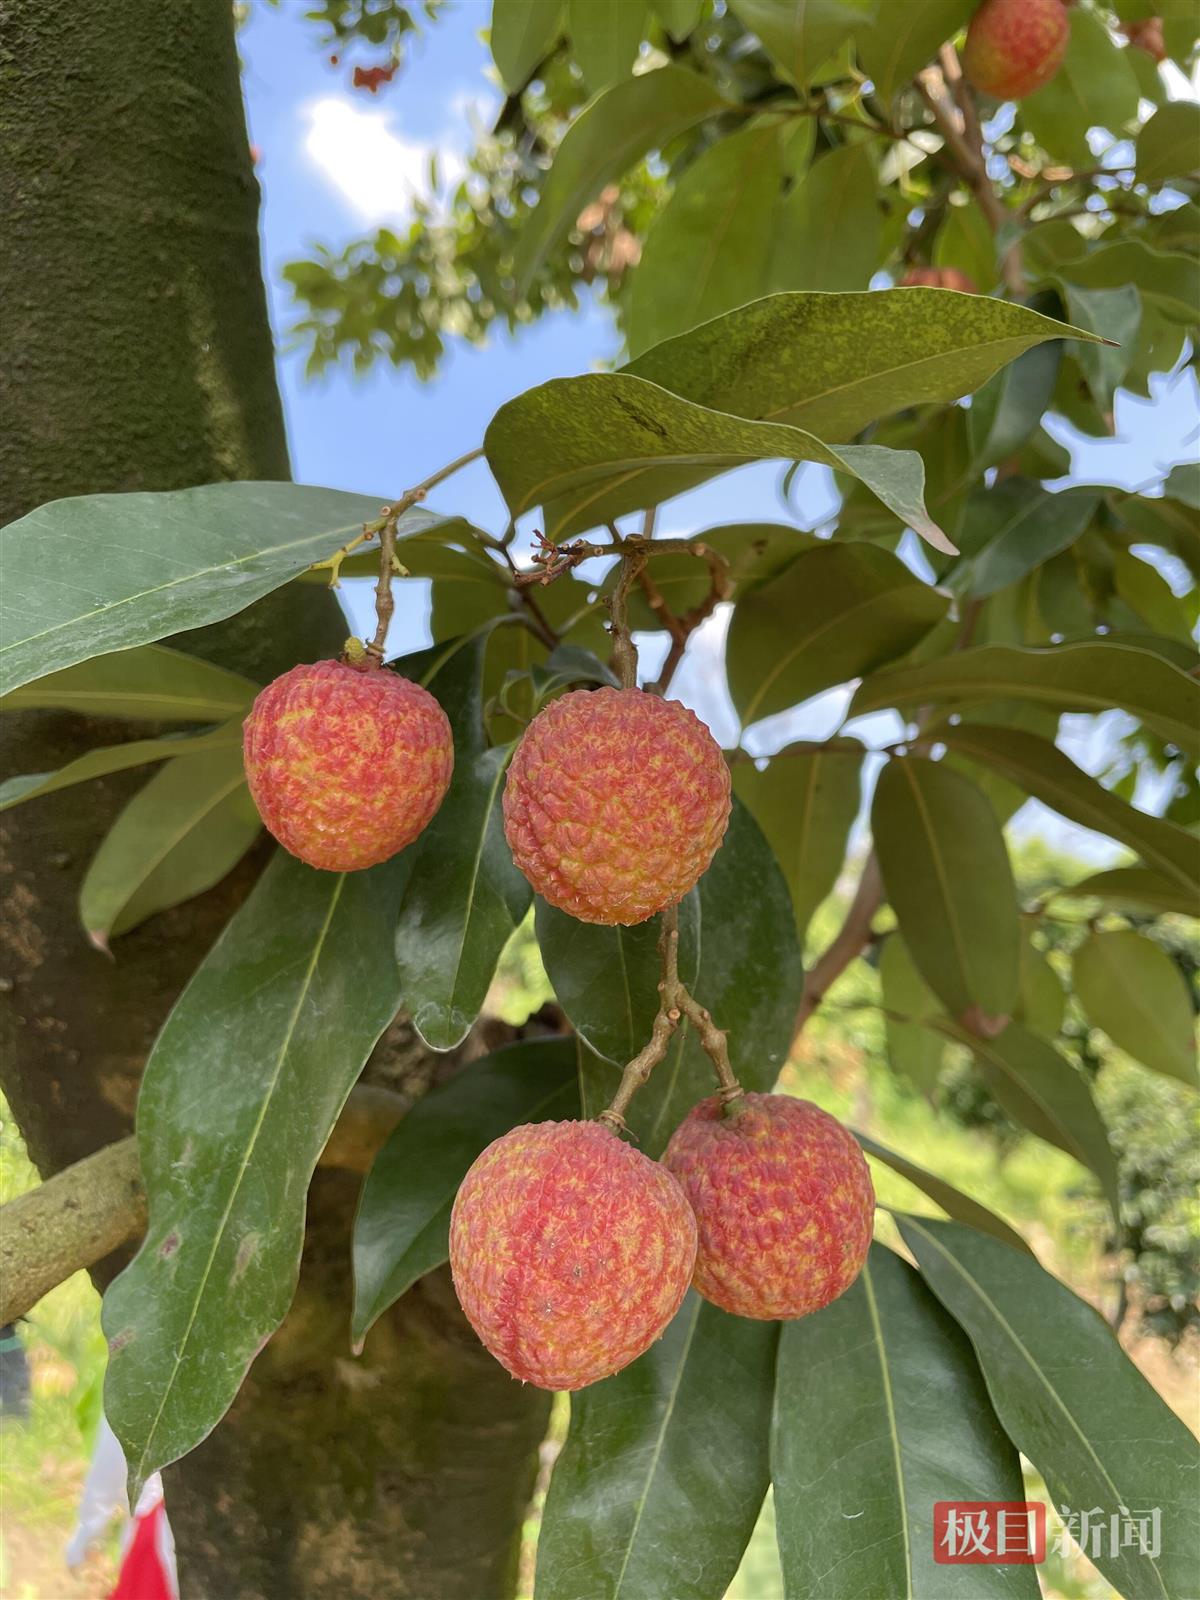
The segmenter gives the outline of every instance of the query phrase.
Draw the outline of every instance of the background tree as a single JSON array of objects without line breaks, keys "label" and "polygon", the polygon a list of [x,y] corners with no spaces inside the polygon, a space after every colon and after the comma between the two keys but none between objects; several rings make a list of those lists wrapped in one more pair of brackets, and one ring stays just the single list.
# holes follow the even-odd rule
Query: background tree
[{"label": "background tree", "polygon": [[[9,804],[153,759],[157,771],[115,821],[80,883],[82,921],[95,942],[149,940],[253,844],[235,730],[265,661],[231,672],[155,641],[240,616],[261,639],[268,604],[305,629],[331,556],[345,575],[377,566],[357,528],[399,543],[406,571],[433,579],[433,649],[403,664],[448,710],[458,741],[455,783],[431,829],[391,864],[342,879],[276,858],[177,1003],[152,1053],[138,1118],[150,1232],[108,1299],[109,1407],[135,1477],[186,1454],[235,1405],[201,1453],[232,1466],[238,1418],[306,1339],[308,1298],[233,1398],[292,1297],[309,1176],[365,1059],[402,1004],[435,1051],[461,1048],[529,897],[498,832],[498,780],[519,729],[549,696],[608,676],[603,622],[670,635],[662,693],[700,622],[731,604],[725,671],[744,730],[836,684],[862,678],[850,711],[902,714],[871,804],[873,844],[842,931],[800,968],[805,927],[837,876],[858,805],[865,748],[850,728],[758,761],[731,751],[738,805],[725,847],[680,912],[680,973],[727,1033],[733,1067],[747,1086],[765,1088],[834,980],[869,944],[885,896],[898,923],[879,951],[890,1046],[902,1071],[935,1073],[943,1040],[964,1046],[1008,1115],[1081,1161],[1117,1213],[1116,1163],[1086,1079],[1058,1049],[1039,950],[1066,925],[1082,1013],[1154,1070],[1194,1084],[1192,1004],[1179,967],[1133,918],[1196,906],[1194,596],[1200,502],[1191,470],[1173,473],[1162,496],[1044,487],[1064,462],[1042,419],[1050,409],[1089,431],[1108,429],[1116,384],[1142,385],[1184,352],[1196,308],[1195,105],[1167,102],[1150,54],[1114,33],[1145,8],[1075,6],[1059,75],[1013,110],[977,101],[954,48],[972,5],[890,6],[662,5],[623,32],[583,7],[506,0],[493,17],[493,50],[510,98],[450,217],[294,270],[317,363],[348,348],[361,365],[383,352],[430,371],[445,327],[478,333],[498,314],[516,323],[606,277],[634,357],[621,371],[553,381],[501,407],[482,444],[514,521],[539,507],[544,538],[532,563],[512,536],[418,509],[445,469],[385,510],[363,497],[263,483],[51,504],[5,530],[5,708],[92,705],[113,712],[176,683],[176,721],[212,730],[144,748],[102,747],[48,779],[42,759],[4,795]],[[1016,1498],[1018,1447],[1065,1502],[1163,1506],[1162,1558],[1123,1551],[1104,1567],[1123,1594],[1181,1592],[1189,1537],[1173,1520],[1191,1447],[1089,1311],[1039,1269],[999,1218],[871,1144],[956,1220],[898,1220],[920,1275],[880,1244],[861,1283],[826,1314],[783,1327],[737,1321],[690,1300],[660,1345],[623,1374],[579,1396],[546,1511],[538,1575],[546,1594],[722,1593],[773,1479],[786,1583],[799,1596],[835,1567],[853,1588],[906,1593],[925,1582],[934,1498]],[[517,1121],[601,1110],[656,1019],[657,927],[597,931],[538,905],[536,935],[573,1038],[528,1041],[469,1068],[417,1102],[385,1144],[364,1185],[355,1238],[354,1331],[360,1339],[409,1286],[406,1361],[442,1313],[427,1274],[444,1260],[449,1197],[479,1148]],[[824,462],[844,492],[837,520],[812,536],[787,523],[696,530],[690,539],[647,543],[655,505],[721,471],[753,459]],[[1018,899],[1001,827],[1027,794],[1129,846],[1134,860],[1048,901]],[[711,1077],[705,1050],[685,1025],[628,1112],[643,1149],[653,1155]],[[1054,743],[1060,712],[1116,707],[1131,719],[1108,785],[1078,769]],[[329,1592],[298,1529],[247,1570],[243,1592]],[[359,1492],[355,1529],[373,1540],[417,1400],[406,1390],[374,1484],[350,1485],[352,1434],[338,1482]],[[502,1431],[504,1467],[527,1456],[539,1413],[505,1413],[502,1383],[463,1409]],[[444,1493],[434,1441],[402,1469],[396,1521]],[[855,1527],[835,1507],[880,1482],[877,1442],[887,1415],[895,1448],[880,1522]],[[965,273],[983,294],[865,287],[928,266]],[[261,1428],[242,1483],[279,1496],[276,1435]],[[370,1592],[422,1592],[382,1539]],[[1129,803],[1140,772],[1166,773],[1172,793],[1165,817]],[[1163,49],[1186,62],[1196,43],[1182,8],[1163,17]],[[224,476],[211,468],[159,476],[133,467],[124,488]],[[837,1431],[851,1447],[835,1465],[814,1461],[811,1441]],[[961,1485],[922,1480],[922,1461],[966,1462]],[[512,1529],[479,1555],[500,1590]],[[88,572],[88,590],[47,581],[46,549],[60,572]],[[524,1483],[501,1467],[511,1509]],[[343,1430],[337,1401],[318,1436]]]}]

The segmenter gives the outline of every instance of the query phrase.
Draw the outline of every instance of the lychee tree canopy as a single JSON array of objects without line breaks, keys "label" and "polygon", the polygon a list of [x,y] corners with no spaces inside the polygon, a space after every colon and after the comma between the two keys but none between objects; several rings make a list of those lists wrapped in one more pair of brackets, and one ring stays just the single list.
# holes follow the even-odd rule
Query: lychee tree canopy
[{"label": "lychee tree canopy", "polygon": [[[1154,919],[1197,908],[1200,470],[1184,465],[1138,492],[1057,484],[1068,464],[1048,416],[1100,436],[1111,429],[1114,394],[1191,359],[1200,292],[1199,109],[1171,98],[1153,56],[1118,30],[1149,16],[1147,0],[1073,6],[1069,52],[1057,78],[1017,107],[979,101],[959,77],[956,49],[972,0],[664,1],[610,8],[590,0],[495,0],[491,48],[509,100],[444,216],[290,269],[315,362],[386,357],[432,371],[449,328],[477,337],[495,317],[517,325],[602,279],[628,343],[621,367],[543,383],[500,408],[480,444],[513,518],[534,518],[556,561],[566,540],[637,530],[661,502],[752,460],[782,463],[779,520],[689,530],[703,550],[651,554],[629,620],[671,641],[661,691],[696,625],[726,607],[724,671],[739,722],[731,828],[711,868],[679,907],[679,976],[724,1029],[741,1083],[767,1090],[830,983],[866,951],[878,963],[892,1066],[928,1091],[947,1047],[967,1051],[1008,1116],[1073,1157],[1120,1221],[1115,1156],[1088,1081],[1057,1044],[1067,997],[1041,952],[1047,925],[1074,947],[1071,1006],[1149,1070],[1196,1087],[1193,1002]],[[650,1033],[658,1002],[657,926],[588,927],[533,899],[505,844],[498,803],[512,746],[537,708],[568,689],[609,682],[608,577],[525,584],[505,527],[480,531],[453,515],[453,482],[399,517],[397,550],[408,575],[431,584],[433,644],[395,664],[438,697],[455,731],[455,778],[432,826],[393,861],[358,874],[319,873],[278,852],[177,1003],[147,1064],[137,1124],[151,1223],[141,1253],[106,1295],[107,1409],[138,1485],[216,1426],[295,1288],[308,1179],[369,1051],[401,1006],[435,1051],[458,1046],[480,1015],[502,950],[529,913],[569,1034],[519,1041],[474,1063],[409,1110],[365,1178],[356,1237],[352,1340],[446,1254],[450,1204],[466,1168],[488,1142],[521,1121],[596,1114]],[[856,1286],[825,1312],[785,1325],[740,1321],[690,1297],[660,1343],[621,1374],[578,1395],[543,1517],[537,1583],[544,1600],[660,1595],[718,1600],[735,1570],[771,1483],[789,1596],[1037,1594],[1032,1568],[932,1567],[935,1500],[1021,1500],[1020,1451],[1063,1506],[1161,1510],[1161,1549],[1101,1549],[1094,1559],[1129,1600],[1192,1593],[1197,1562],[1193,1439],[1129,1363],[1104,1321],[1049,1274],[1010,1225],[893,1150],[863,1138],[869,1154],[913,1183],[922,1215],[896,1215]],[[258,686],[188,653],[185,634],[304,582],[381,513],[369,497],[277,482],[58,501],[3,529],[1,704],[140,718],[178,731],[79,754],[63,771],[10,777],[0,807],[130,766],[149,773],[82,877],[81,926],[120,961],[122,933],[221,879],[260,829],[241,774],[240,723]],[[1005,825],[1028,796],[1125,847],[1126,863],[1033,904],[1015,889]],[[709,1062],[686,1024],[628,1113],[631,1131],[652,1157],[710,1083]],[[841,684],[854,690],[832,736],[755,758],[757,725]],[[1055,742],[1062,715],[1122,712],[1101,777],[1079,768]],[[786,488],[807,460],[833,468],[842,504],[815,532],[796,527]],[[326,20],[345,42],[381,49],[415,17],[392,6],[385,26],[331,4]],[[807,937],[811,915],[849,870],[860,879],[842,933],[823,951]],[[1155,0],[1166,55],[1186,67],[1197,52],[1192,0]],[[919,264],[959,269],[980,292],[886,286]],[[884,762],[868,762],[860,717],[894,714]],[[342,562],[343,577],[376,571],[360,549]],[[871,840],[849,845],[864,806]]]}]

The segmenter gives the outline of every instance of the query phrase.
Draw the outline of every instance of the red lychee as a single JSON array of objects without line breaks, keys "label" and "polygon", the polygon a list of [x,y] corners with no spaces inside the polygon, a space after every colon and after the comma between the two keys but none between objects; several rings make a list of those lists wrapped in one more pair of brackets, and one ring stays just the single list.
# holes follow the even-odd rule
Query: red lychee
[{"label": "red lychee", "polygon": [[492,1143],[471,1166],[455,1199],[450,1226],[450,1260],[455,1287],[463,1310],[485,1346],[514,1377],[549,1390],[576,1390],[613,1374],[637,1358],[661,1335],[679,1308],[691,1278],[696,1252],[696,1223],[678,1182],[666,1171],[597,1122],[549,1122],[519,1126]]},{"label": "red lychee", "polygon": [[260,691],[244,724],[244,760],[250,792],[266,827],[285,848],[311,866],[333,871],[353,871],[381,863],[411,843],[429,823],[444,797],[453,770],[453,741],[449,723],[437,700],[422,687],[385,669],[360,670],[329,660],[293,668]]},{"label": "red lychee", "polygon": [[1070,19],[1063,0],[984,0],[970,22],[962,55],[963,73],[976,90],[1000,100],[1020,100],[1033,94],[1055,76],[1065,57],[1070,38]]},{"label": "red lychee", "polygon": [[901,281],[900,286],[927,286],[944,288],[966,293],[978,293],[977,286],[969,276],[958,269],[951,267],[915,266],[908,269]]},{"label": "red lychee", "polygon": [[703,1101],[692,1110],[672,1136],[662,1162],[680,1181],[699,1222],[699,1240],[694,1283],[700,1294],[724,1310],[746,1317],[769,1320],[800,1317],[826,1306],[849,1288],[862,1268],[871,1240],[875,1198],[869,1171],[855,1139],[836,1119],[808,1102],[781,1095],[747,1093],[733,1115],[725,1115],[718,1097]]},{"label": "red lychee", "polygon": [[505,832],[516,863],[538,893],[551,904],[581,920],[609,925],[638,924],[683,897],[706,870],[723,838],[730,813],[730,777],[722,753],[706,727],[684,706],[641,690],[607,688],[569,693],[547,706],[527,727],[509,769],[503,805]]}]

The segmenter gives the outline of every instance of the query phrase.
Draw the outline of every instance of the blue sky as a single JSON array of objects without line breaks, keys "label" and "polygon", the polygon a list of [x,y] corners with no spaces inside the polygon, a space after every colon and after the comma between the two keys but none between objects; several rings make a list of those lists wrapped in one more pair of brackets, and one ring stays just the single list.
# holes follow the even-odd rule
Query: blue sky
[{"label": "blue sky", "polygon": [[[298,0],[284,0],[280,7],[255,6],[240,36],[248,116],[264,198],[264,256],[290,435],[294,476],[301,481],[389,496],[475,446],[499,404],[540,381],[592,368],[619,355],[617,336],[603,306],[550,317],[512,337],[500,331],[484,349],[456,346],[430,384],[382,365],[364,378],[341,370],[314,381],[304,379],[302,354],[286,352],[286,331],[295,313],[280,270],[321,242],[337,247],[383,223],[402,223],[414,190],[427,193],[430,156],[451,176],[472,139],[472,125],[485,126],[500,100],[479,35],[491,9],[485,0],[449,0],[441,21],[415,46],[405,71],[376,97],[349,87],[352,66],[372,64],[364,53],[332,66]],[[1116,438],[1096,441],[1061,435],[1072,450],[1074,471],[1087,481],[1141,488],[1176,462],[1193,457],[1200,404],[1191,373],[1159,382],[1154,404],[1118,394]],[[693,532],[717,522],[754,519],[815,523],[832,508],[831,481],[823,468],[805,467],[789,513],[781,507],[777,466],[754,466],[732,474],[665,506],[658,523],[661,531]],[[736,742],[737,728],[718,662],[725,621],[718,616],[695,639],[672,690],[704,716],[724,743]],[[463,471],[437,493],[435,506],[498,530],[505,522],[502,502],[484,464]],[[840,721],[845,697],[839,690],[749,742],[765,752],[795,737],[824,737]],[[399,586],[394,649],[404,651],[424,643],[427,585],[415,580]],[[1066,718],[1062,742],[1089,767],[1102,763],[1107,736],[1091,719]],[[1112,848],[1030,806],[1020,821],[1100,860]],[[891,718],[874,718],[854,729],[873,743],[896,736]],[[663,645],[653,636],[643,641],[643,661],[650,672]]]}]

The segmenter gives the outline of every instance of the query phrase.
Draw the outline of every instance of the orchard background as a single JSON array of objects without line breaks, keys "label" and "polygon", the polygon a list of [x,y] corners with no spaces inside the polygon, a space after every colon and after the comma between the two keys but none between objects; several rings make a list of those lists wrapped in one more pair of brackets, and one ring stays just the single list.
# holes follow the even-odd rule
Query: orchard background
[{"label": "orchard background", "polygon": [[[1052,1593],[1192,1594],[1195,1444],[1063,1276],[1099,1307],[1176,1410],[1194,1420],[1196,705],[1197,112],[1192,5],[1073,5],[1063,64],[1016,105],[975,94],[959,73],[971,4],[500,2],[490,38],[500,89],[487,99],[481,11],[327,5],[316,18],[254,7],[239,38],[266,192],[292,207],[267,256],[293,430],[294,486],[276,386],[233,19],[207,7],[20,7],[4,80],[12,231],[3,561],[6,927],[2,1051],[6,1096],[45,1184],[5,1217],[5,1302],[39,1350],[34,1423],[5,1423],[6,1470],[51,1475],[96,1421],[101,1354],[80,1280],[38,1298],[79,1265],[108,1286],[106,1407],[137,1478],[162,1465],[187,1595],[576,1595],[935,1595],[1037,1592],[1030,1570],[932,1567],[932,1500],[1016,1497],[1023,1458],[1057,1505],[1162,1508],[1163,1549],[1047,1568]],[[818,1100],[863,1133],[883,1208],[867,1273],[829,1310],[784,1326],[729,1318],[690,1297],[663,1341],[623,1373],[558,1407],[506,1378],[462,1322],[443,1266],[453,1188],[486,1142],[522,1120],[598,1113],[654,1023],[657,927],[591,928],[538,905],[506,854],[496,803],[510,750],[536,709],[571,688],[609,681],[617,570],[642,560],[627,605],[645,686],[689,699],[728,750],[737,804],[727,841],[679,913],[688,983],[724,1030],[741,1081]],[[271,849],[243,786],[239,726],[258,684],[343,645],[328,560],[399,503],[390,650],[450,714],[456,777],[432,826],[402,856],[361,874],[318,874]],[[627,1114],[651,1157],[712,1077],[686,1025]],[[310,157],[372,227],[312,245]],[[29,1528],[62,1512],[22,1486],[6,1585],[59,1583],[31,1556]],[[342,560],[340,599],[369,639],[377,545]],[[1151,447],[1110,466],[1140,396],[1153,398]],[[296,366],[364,372],[365,385],[300,391]],[[5,1146],[9,1190],[28,1184],[16,1139]],[[704,545],[646,557],[645,534]],[[541,1517],[537,1578],[524,1521],[533,1502]],[[759,1512],[771,1482],[779,1558]],[[426,66],[454,57],[454,90]]]}]

